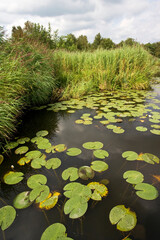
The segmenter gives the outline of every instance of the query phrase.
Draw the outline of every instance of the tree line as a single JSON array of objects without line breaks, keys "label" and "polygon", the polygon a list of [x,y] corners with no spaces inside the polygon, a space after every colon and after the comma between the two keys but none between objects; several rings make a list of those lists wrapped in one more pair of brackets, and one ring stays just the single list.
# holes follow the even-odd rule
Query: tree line
[{"label": "tree line", "polygon": [[[146,49],[153,55],[157,57],[160,57],[160,41],[158,42],[153,43],[141,44],[136,41],[132,38],[128,38],[124,41],[119,42],[121,43],[116,44],[109,38],[103,38],[100,33],[96,34],[93,43],[90,43],[86,35],[80,35],[80,36],[76,38],[74,34],[70,33],[64,36],[59,36],[58,31],[59,30],[57,30],[52,33],[51,25],[49,24],[48,23],[48,28],[46,28],[42,25],[28,21],[24,23],[24,27],[18,26],[17,27],[13,26],[12,29],[12,34],[10,40],[14,42],[24,40],[33,41],[37,41],[42,43],[46,45],[51,49],[65,49],[71,51],[75,51],[77,50],[82,51],[86,51],[90,50],[91,51],[95,50],[99,48],[104,49],[108,49],[106,50],[112,49],[126,45],[128,46],[141,45]],[[1,44],[4,40],[4,31],[3,27],[0,27],[0,42]]]}]

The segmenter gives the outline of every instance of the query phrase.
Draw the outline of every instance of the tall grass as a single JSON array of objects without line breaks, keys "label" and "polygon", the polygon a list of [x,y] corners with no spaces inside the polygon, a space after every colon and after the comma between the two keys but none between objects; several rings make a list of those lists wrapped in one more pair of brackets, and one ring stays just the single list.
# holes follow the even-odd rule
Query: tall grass
[{"label": "tall grass", "polygon": [[145,50],[141,46],[136,46],[132,47],[124,46],[125,47],[109,51],[107,50],[99,50],[92,52],[74,52],[58,51],[54,53],[53,61],[54,65],[55,72],[55,76],[60,84],[60,86],[64,89],[63,93],[62,98],[79,97],[83,95],[93,91],[93,92],[103,90],[130,89],[145,89],[149,88],[151,79],[155,70],[154,67],[155,63],[155,59]]}]

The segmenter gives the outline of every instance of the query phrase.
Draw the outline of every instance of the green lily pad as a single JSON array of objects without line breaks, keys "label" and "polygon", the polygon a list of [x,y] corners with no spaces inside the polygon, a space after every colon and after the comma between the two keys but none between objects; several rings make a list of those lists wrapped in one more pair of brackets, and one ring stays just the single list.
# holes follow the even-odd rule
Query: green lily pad
[{"label": "green lily pad", "polygon": [[74,219],[78,218],[84,215],[87,210],[88,206],[88,203],[86,202],[81,202],[81,198],[80,196],[76,196],[71,198],[65,203],[64,208],[64,212],[65,214],[69,214],[69,218]]},{"label": "green lily pad", "polygon": [[37,137],[43,137],[47,135],[48,135],[48,131],[46,130],[40,130],[42,131],[38,131],[36,134]]},{"label": "green lily pad", "polygon": [[159,125],[153,124],[155,125],[151,125],[152,128],[160,129],[160,125]]},{"label": "green lily pad", "polygon": [[137,218],[135,212],[133,212],[128,208],[127,208],[123,205],[118,205],[111,209],[109,216],[110,223],[114,225],[117,224],[117,229],[121,231],[129,231],[133,229],[136,225],[137,221]]},{"label": "green lily pad", "polygon": [[47,179],[46,176],[45,176],[41,174],[35,174],[37,175],[33,175],[30,177],[29,178],[27,181],[27,186],[32,189],[33,189],[42,185],[46,184],[47,183]]},{"label": "green lily pad", "polygon": [[125,158],[127,159],[125,160],[132,161],[137,160],[138,156],[138,154],[136,152],[132,151],[125,151],[124,153],[123,151],[122,157]]},{"label": "green lily pad", "polygon": [[24,155],[26,156],[26,157],[31,160],[34,159],[38,158],[42,156],[42,153],[41,152],[37,150],[32,150],[34,151],[30,151]]},{"label": "green lily pad", "polygon": [[128,170],[130,171],[126,171],[123,175],[123,178],[126,179],[127,182],[133,184],[137,184],[143,182],[144,178],[143,174],[137,171],[132,170]]},{"label": "green lily pad", "polygon": [[18,164],[21,166],[22,166],[30,162],[31,160],[26,157],[23,157],[19,159],[17,163]]},{"label": "green lily pad", "polygon": [[87,149],[94,150],[99,149],[103,147],[103,143],[96,141],[98,142],[87,142],[83,144],[83,147]]},{"label": "green lily pad", "polygon": [[102,161],[95,161],[91,162],[91,167],[94,171],[99,172],[100,172],[104,171],[108,169],[108,164]]},{"label": "green lily pad", "polygon": [[29,200],[29,196],[30,192],[28,191],[24,191],[26,192],[23,192],[19,194],[14,198],[13,202],[13,206],[18,209],[23,209],[28,207],[33,203]]},{"label": "green lily pad", "polygon": [[119,134],[121,134],[125,132],[125,130],[119,127],[117,127],[113,129],[113,132]]},{"label": "green lily pad", "polygon": [[77,196],[81,197],[81,202],[85,202],[89,200],[91,196],[91,191],[89,187],[79,183],[75,182],[71,183],[67,183],[69,184],[65,185],[64,190],[65,191],[64,194],[66,197],[71,198]]},{"label": "green lily pad", "polygon": [[3,162],[4,158],[4,156],[0,154],[0,164]]},{"label": "green lily pad", "polygon": [[54,153],[57,152],[55,150],[55,146],[52,146],[48,148],[44,151],[47,153],[52,153],[50,152]]},{"label": "green lily pad", "polygon": [[159,163],[160,161],[158,157],[152,154],[148,153],[144,153],[141,157],[143,158],[141,159],[148,163],[153,164],[155,163]]},{"label": "green lily pad", "polygon": [[80,119],[78,119],[74,122],[77,124],[83,124],[84,121]]},{"label": "green lily pad", "polygon": [[92,179],[95,175],[95,174],[91,167],[87,166],[83,166],[79,168],[78,173],[79,177],[84,180]]},{"label": "green lily pad", "polygon": [[59,152],[62,152],[66,150],[67,148],[65,144],[59,144],[55,146],[55,150]]},{"label": "green lily pad", "polygon": [[72,167],[70,167],[66,169],[62,172],[62,179],[65,180],[69,179],[70,181],[74,181],[78,179],[79,177],[78,172],[78,168]]},{"label": "green lily pad", "polygon": [[43,201],[39,203],[39,208],[48,210],[52,208],[56,205],[58,201],[58,196],[61,194],[58,192],[54,192],[53,195],[52,195]]},{"label": "green lily pad", "polygon": [[98,201],[102,200],[102,196],[103,197],[108,195],[108,189],[105,185],[98,182],[92,182],[87,185],[92,191],[93,189],[93,192],[91,198],[92,199]]},{"label": "green lily pad", "polygon": [[18,146],[20,144],[17,142],[11,142],[5,145],[6,150],[7,149],[10,150]]},{"label": "green lily pad", "polygon": [[53,170],[58,168],[61,164],[61,160],[58,158],[52,158],[48,160],[47,159],[45,167],[48,169],[51,169],[52,167]]},{"label": "green lily pad", "polygon": [[91,125],[92,123],[92,121],[88,120],[84,120],[83,123],[85,125]]},{"label": "green lily pad", "polygon": [[95,150],[93,153],[95,157],[102,159],[104,159],[104,158],[109,156],[109,153],[106,151],[101,149],[99,150]]},{"label": "green lily pad", "polygon": [[117,126],[110,124],[105,127],[108,129],[115,129]]},{"label": "green lily pad", "polygon": [[30,192],[29,197],[29,199],[32,203],[35,199],[36,201],[36,203],[42,202],[43,201],[48,197],[50,190],[48,186],[44,185],[40,185],[36,187]]},{"label": "green lily pad", "polygon": [[135,186],[135,190],[137,190],[136,193],[140,198],[147,200],[153,200],[157,198],[158,197],[158,193],[157,189],[153,186],[147,183],[140,183]]},{"label": "green lily pad", "polygon": [[80,154],[81,154],[82,151],[78,148],[69,148],[66,153],[67,155],[72,156],[76,156]]},{"label": "green lily pad", "polygon": [[25,138],[21,138],[17,140],[17,143],[20,144],[25,144],[25,143],[30,141],[30,138],[28,137],[23,137]]},{"label": "green lily pad", "polygon": [[43,232],[43,233],[40,240],[73,240],[72,238],[66,237],[66,229],[64,225],[60,223],[55,223],[51,225]]},{"label": "green lily pad", "polygon": [[24,154],[25,153],[30,149],[26,146],[21,146],[23,147],[20,147],[15,150],[15,154]]},{"label": "green lily pad", "polygon": [[32,160],[31,165],[32,168],[36,169],[40,169],[41,167],[46,165],[46,161],[43,156],[42,154],[42,157],[38,158]]},{"label": "green lily pad", "polygon": [[140,126],[136,127],[137,132],[138,131],[142,131],[143,132],[147,131],[147,128],[142,126]]},{"label": "green lily pad", "polygon": [[151,129],[153,130],[150,130],[150,132],[156,135],[160,135],[160,130],[155,129]]},{"label": "green lily pad", "polygon": [[7,173],[6,173],[3,178],[5,183],[9,185],[13,185],[18,183],[23,180],[24,176],[23,178],[24,174],[21,172],[17,172],[11,171]]},{"label": "green lily pad", "polygon": [[15,220],[16,216],[16,211],[13,207],[8,205],[9,206],[5,206],[1,208],[0,209],[0,224],[2,231],[6,230],[13,222]]}]

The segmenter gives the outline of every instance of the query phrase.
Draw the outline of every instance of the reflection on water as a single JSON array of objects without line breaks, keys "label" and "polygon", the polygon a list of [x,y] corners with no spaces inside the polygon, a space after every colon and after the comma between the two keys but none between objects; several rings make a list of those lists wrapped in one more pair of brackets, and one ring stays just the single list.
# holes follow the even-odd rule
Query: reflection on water
[{"label": "reflection on water", "polygon": [[[84,125],[76,124],[75,121],[81,117],[83,113],[90,113],[92,117],[96,115],[96,109],[89,109],[85,107],[83,109],[77,110],[71,114],[66,111],[55,112],[46,110],[32,111],[25,116],[17,134],[18,137],[25,136],[33,138],[38,130],[48,130],[49,134],[47,137],[52,145],[63,143],[69,148],[76,147],[82,149],[82,154],[76,157],[67,156],[64,152],[55,154],[61,159],[62,165],[55,171],[44,168],[37,170],[32,169],[30,165],[20,166],[17,163],[20,157],[14,154],[14,150],[11,151],[1,166],[0,173],[2,182],[1,185],[0,197],[9,204],[11,205],[15,196],[19,193],[28,190],[26,182],[29,177],[37,172],[46,175],[47,179],[47,184],[52,192],[57,191],[61,192],[61,196],[57,205],[52,209],[48,211],[40,210],[35,204],[23,210],[17,210],[17,215],[14,222],[5,232],[6,240],[39,240],[44,230],[52,223],[61,222],[66,226],[68,236],[76,240],[115,240],[124,239],[127,234],[116,230],[116,226],[111,225],[108,217],[110,211],[114,206],[122,204],[136,212],[138,221],[136,227],[131,233],[130,238],[138,240],[150,240],[159,239],[160,233],[159,222],[160,224],[160,203],[159,196],[156,200],[146,201],[136,196],[134,188],[123,179],[123,173],[128,170],[137,170],[144,174],[144,181],[154,185],[159,191],[160,187],[160,182],[156,181],[152,175],[160,175],[160,169],[158,164],[153,165],[138,161],[127,161],[122,157],[122,153],[128,150],[143,153],[148,152],[160,157],[159,149],[160,137],[150,132],[139,132],[134,129],[139,126],[141,118],[137,117],[134,121],[128,121],[129,117],[124,118],[122,123],[118,125],[126,131],[122,134],[116,134],[104,126],[98,119],[94,119],[91,125]],[[89,166],[94,157],[92,151],[83,148],[82,144],[89,141],[99,141],[104,143],[103,149],[109,151],[109,157],[104,160],[110,166],[107,171],[100,173],[96,173],[94,181],[99,181],[103,179],[108,179],[109,183],[107,186],[109,190],[109,195],[100,202],[89,201],[89,207],[86,213],[81,219],[73,220],[63,213],[63,209],[65,198],[63,195],[63,188],[66,183],[61,177],[62,172],[65,168],[73,166],[78,167],[85,165]],[[25,175],[23,181],[15,185],[6,185],[3,181],[3,174],[11,169],[12,164],[17,171],[22,171]],[[150,131],[152,125],[146,117],[145,125]],[[36,149],[36,144],[29,143],[30,150]],[[91,181],[77,180],[81,183],[87,184]],[[56,156],[49,152],[47,159]],[[4,206],[4,202],[0,201],[0,207]],[[159,95],[154,99],[160,99]],[[146,101],[150,102],[153,101],[149,99]],[[1,232],[0,239],[3,239]],[[156,106],[160,106],[158,102]]]}]

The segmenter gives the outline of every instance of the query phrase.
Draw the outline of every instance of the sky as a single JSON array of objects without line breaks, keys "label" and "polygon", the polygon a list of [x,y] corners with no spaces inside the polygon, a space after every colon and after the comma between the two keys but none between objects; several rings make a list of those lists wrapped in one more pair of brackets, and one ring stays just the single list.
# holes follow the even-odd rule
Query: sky
[{"label": "sky", "polygon": [[40,24],[47,28],[50,22],[53,31],[58,30],[59,36],[71,33],[77,37],[81,35],[87,35],[89,42],[93,42],[94,38],[97,33],[100,33],[103,38],[110,38],[116,43],[117,43],[130,37],[141,43],[154,42],[160,41],[160,0],[0,0],[0,26],[4,27],[9,37],[11,33],[12,26],[24,26],[24,22],[29,21]]}]

